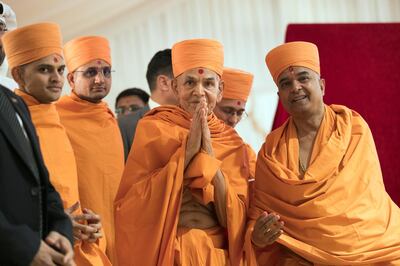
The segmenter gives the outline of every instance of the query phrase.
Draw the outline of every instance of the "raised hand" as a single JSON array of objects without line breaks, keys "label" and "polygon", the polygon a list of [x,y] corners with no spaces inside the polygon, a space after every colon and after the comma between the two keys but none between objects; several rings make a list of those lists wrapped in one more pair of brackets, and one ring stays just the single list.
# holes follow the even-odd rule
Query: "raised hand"
[{"label": "raised hand", "polygon": [[210,131],[208,126],[207,117],[208,112],[207,111],[207,105],[205,101],[201,103],[204,106],[202,107],[204,111],[201,116],[201,123],[202,137],[201,148],[208,154],[213,156],[214,155],[212,146],[211,141],[211,136]]},{"label": "raised hand", "polygon": [[185,168],[187,167],[194,156],[200,151],[202,139],[202,116],[204,116],[204,112],[205,99],[202,99],[196,108],[192,118],[191,125],[186,146],[185,163]]}]

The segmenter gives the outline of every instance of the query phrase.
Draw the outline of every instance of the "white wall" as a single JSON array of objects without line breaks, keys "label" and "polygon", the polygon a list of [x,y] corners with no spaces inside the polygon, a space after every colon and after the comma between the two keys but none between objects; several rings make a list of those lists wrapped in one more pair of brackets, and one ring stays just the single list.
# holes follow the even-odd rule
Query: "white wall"
[{"label": "white wall", "polygon": [[[239,124],[238,130],[245,140],[258,150],[271,126],[277,102],[276,89],[265,65],[264,58],[268,51],[284,41],[286,26],[290,23],[325,23],[348,22],[400,22],[400,0],[227,0],[177,0],[117,1],[115,8],[110,7],[110,1],[98,1],[85,1],[104,6],[101,13],[82,18],[79,6],[71,7],[76,12],[67,11],[65,16],[53,12],[52,16],[47,18],[60,23],[65,34],[65,42],[76,36],[88,34],[98,34],[109,38],[112,48],[113,67],[116,71],[113,76],[113,90],[106,99],[112,107],[115,98],[122,89],[135,86],[148,90],[145,78],[145,73],[148,62],[156,51],[170,47],[176,42],[184,39],[201,37],[217,39],[224,44],[225,54],[225,65],[252,72],[255,76],[254,85],[247,108],[250,117]],[[33,21],[25,20],[32,23],[41,18],[37,14]],[[111,12],[104,12],[107,8]],[[42,14],[46,19],[46,12]],[[16,0],[10,2],[21,2]]]}]

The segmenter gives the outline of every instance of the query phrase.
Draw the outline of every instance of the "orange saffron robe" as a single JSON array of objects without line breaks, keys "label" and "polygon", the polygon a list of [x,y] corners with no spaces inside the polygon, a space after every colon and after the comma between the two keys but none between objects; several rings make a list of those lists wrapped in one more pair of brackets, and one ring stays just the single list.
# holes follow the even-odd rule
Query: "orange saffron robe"
[{"label": "orange saffron robe", "polygon": [[61,122],[65,128],[70,139],[77,163],[79,192],[82,207],[88,208],[100,215],[107,242],[106,253],[113,265],[117,265],[114,244],[114,223],[113,204],[122,174],[124,166],[124,154],[123,145],[117,122],[112,112],[104,101],[96,104],[81,99],[72,92],[70,96],[64,96],[55,104],[59,113]]},{"label": "orange saffron robe", "polygon": [[[303,178],[300,178],[299,163],[299,145],[295,125],[291,118],[283,125],[269,134],[258,155],[255,186],[255,199],[251,205],[249,226],[246,237],[246,254],[250,265],[256,265],[256,258],[261,265],[400,265],[400,209],[391,199],[385,190],[378,157],[371,132],[367,124],[359,114],[341,105],[325,106],[325,113],[313,147],[309,166]],[[261,249],[254,248],[251,242],[251,234],[255,221],[263,210],[277,213],[285,223],[284,233],[274,244]]]},{"label": "orange saffron robe", "polygon": [[[43,158],[49,173],[51,183],[60,194],[64,208],[70,207],[74,204],[79,201],[77,170],[74,154],[69,140],[64,127],[61,125],[58,113],[54,104],[41,104],[33,97],[18,89],[14,92],[23,98],[29,109],[39,140]],[[75,241],[74,246],[74,260],[78,266],[84,266],[111,265],[105,253],[105,241],[99,238],[99,243],[91,243],[84,241]],[[79,214],[83,211],[79,208],[74,214]]]},{"label": "orange saffron robe", "polygon": [[163,106],[153,109],[140,120],[115,203],[116,209],[116,243],[119,262],[124,265],[187,265],[203,261],[203,265],[241,265],[243,261],[243,248],[248,201],[248,182],[250,171],[246,146],[233,128],[227,126],[213,115],[208,116],[208,121],[215,158],[201,152],[196,155],[186,169],[186,174],[193,179],[189,185],[194,196],[205,205],[214,201],[214,187],[210,182],[220,168],[224,176],[226,184],[227,229],[220,227],[205,230],[182,228],[177,228],[182,196],[184,170],[185,148],[190,125],[190,115],[181,108],[174,106]]}]

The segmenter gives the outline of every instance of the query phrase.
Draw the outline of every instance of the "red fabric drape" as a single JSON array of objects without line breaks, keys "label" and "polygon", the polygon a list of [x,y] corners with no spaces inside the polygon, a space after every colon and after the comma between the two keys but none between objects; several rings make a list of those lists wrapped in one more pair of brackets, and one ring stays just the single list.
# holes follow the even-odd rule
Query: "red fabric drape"
[{"label": "red fabric drape", "polygon": [[[325,104],[342,104],[360,113],[369,125],[374,137],[382,169],[386,189],[394,201],[400,206],[400,172],[398,151],[400,151],[400,113],[398,109],[400,105],[399,89],[400,83],[400,23],[365,23],[361,24],[292,24],[288,26],[286,34],[286,42],[295,41],[309,41],[315,43],[319,48],[321,68],[321,75],[326,81],[326,92],[324,98]],[[273,129],[277,128],[287,119],[288,115],[279,102],[273,125]]]}]

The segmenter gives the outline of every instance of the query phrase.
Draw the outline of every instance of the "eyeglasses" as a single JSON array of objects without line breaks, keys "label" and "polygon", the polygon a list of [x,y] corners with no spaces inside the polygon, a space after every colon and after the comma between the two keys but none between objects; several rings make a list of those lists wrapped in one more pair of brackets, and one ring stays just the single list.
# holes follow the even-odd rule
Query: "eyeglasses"
[{"label": "eyeglasses", "polygon": [[248,117],[248,115],[246,111],[244,110],[235,110],[234,108],[228,107],[220,107],[221,112],[222,112],[226,115],[230,117],[231,117],[235,115],[240,119],[244,119]]},{"label": "eyeglasses", "polygon": [[89,67],[88,69],[80,71],[73,71],[76,72],[81,72],[85,78],[92,78],[96,77],[99,73],[102,73],[105,78],[111,78],[111,73],[116,71],[113,70],[112,71],[110,67],[97,68],[95,67]]},{"label": "eyeglasses", "polygon": [[142,108],[143,107],[141,107],[137,105],[131,105],[127,107],[123,106],[119,107],[117,107],[115,111],[118,115],[127,113],[127,112],[131,113],[136,111]]}]

